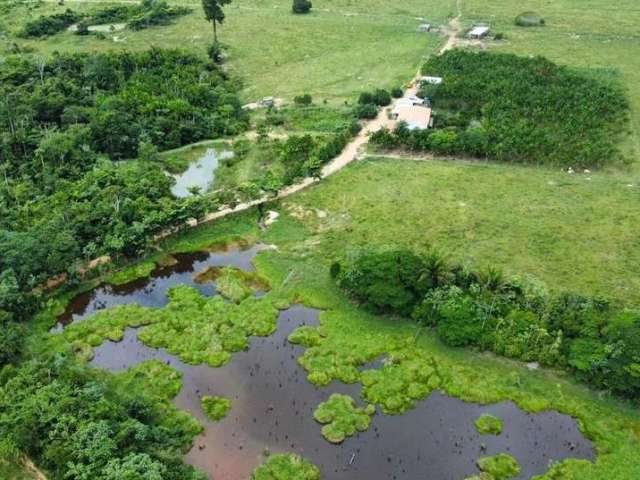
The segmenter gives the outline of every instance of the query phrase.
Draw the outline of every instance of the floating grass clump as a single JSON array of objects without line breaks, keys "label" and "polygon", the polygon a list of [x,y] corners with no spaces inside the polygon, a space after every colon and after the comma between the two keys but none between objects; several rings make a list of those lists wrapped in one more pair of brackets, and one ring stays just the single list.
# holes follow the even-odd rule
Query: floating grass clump
[{"label": "floating grass clump", "polygon": [[322,335],[321,328],[316,328],[308,326],[302,326],[293,331],[288,337],[288,341],[291,343],[303,346],[309,348],[320,344]]},{"label": "floating grass clump", "polygon": [[365,408],[361,408],[357,407],[353,399],[348,395],[332,394],[328,401],[321,403],[314,412],[314,419],[323,425],[321,432],[326,441],[337,444],[342,442],[346,438],[353,435],[357,432],[361,432],[367,430],[371,421],[371,417],[375,412],[375,406],[369,405]]},{"label": "floating grass clump", "polygon": [[492,456],[482,457],[477,461],[478,467],[483,472],[489,475],[486,479],[495,480],[507,480],[518,476],[520,472],[520,467],[515,458],[508,454],[502,453]]},{"label": "floating grass clump", "polygon": [[475,424],[476,428],[479,433],[484,434],[499,435],[502,431],[503,425],[501,419],[497,417],[490,414],[482,414],[476,419]]},{"label": "floating grass clump", "polygon": [[317,467],[298,455],[292,454],[277,454],[269,457],[265,463],[254,470],[250,480],[320,480],[320,471]]},{"label": "floating grass clump", "polygon": [[211,281],[216,283],[216,288],[219,293],[233,302],[238,303],[254,294],[255,290],[268,290],[268,282],[253,272],[247,272],[234,267],[211,267],[196,275],[195,280],[198,283],[205,283]]},{"label": "floating grass clump", "polygon": [[215,421],[219,421],[226,416],[231,407],[231,401],[227,398],[216,396],[203,396],[201,400],[203,410],[209,419]]},{"label": "floating grass clump", "polygon": [[383,412],[389,414],[400,414],[414,407],[416,401],[426,398],[432,391],[440,386],[441,382],[435,360],[421,350],[413,349],[391,353],[381,370],[367,370],[363,372],[361,380],[363,385],[362,395],[367,401],[381,405]]},{"label": "floating grass clump", "polygon": [[118,374],[119,382],[124,386],[125,390],[132,390],[138,388],[142,385],[145,392],[160,400],[171,400],[177,395],[182,387],[182,373],[170,366],[159,360],[148,360],[132,367],[123,372]]},{"label": "floating grass clump", "polygon": [[268,336],[276,330],[278,308],[286,308],[286,303],[269,297],[248,298],[238,304],[225,302],[221,296],[205,298],[195,289],[185,286],[178,286],[168,292],[169,302],[166,307],[158,309],[141,307],[137,305],[118,306],[98,313],[88,320],[70,325],[62,334],[62,338],[72,345],[74,350],[81,353],[86,360],[92,357],[90,347],[98,346],[105,340],[120,341],[126,328],[147,325],[138,335],[141,341],[151,347],[166,349],[186,363],[195,364],[206,363],[214,367],[222,366],[230,359],[231,354],[248,348],[248,336]]}]

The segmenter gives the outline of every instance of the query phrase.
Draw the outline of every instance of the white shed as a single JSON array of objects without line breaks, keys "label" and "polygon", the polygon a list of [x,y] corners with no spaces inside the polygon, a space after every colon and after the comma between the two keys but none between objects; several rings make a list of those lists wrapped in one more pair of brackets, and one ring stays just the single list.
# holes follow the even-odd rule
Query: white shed
[{"label": "white shed", "polygon": [[479,39],[483,38],[488,35],[490,31],[490,27],[488,26],[474,26],[468,34],[468,37],[472,39]]},{"label": "white shed", "polygon": [[422,76],[420,79],[421,82],[436,85],[440,85],[443,81],[442,77],[430,76]]}]

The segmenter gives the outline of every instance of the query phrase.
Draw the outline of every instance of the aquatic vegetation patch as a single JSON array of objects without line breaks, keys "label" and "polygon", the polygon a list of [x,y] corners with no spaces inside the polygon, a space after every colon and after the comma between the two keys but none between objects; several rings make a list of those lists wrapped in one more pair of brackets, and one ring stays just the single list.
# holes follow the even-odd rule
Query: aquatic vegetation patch
[{"label": "aquatic vegetation patch", "polygon": [[254,294],[257,290],[267,290],[269,286],[267,281],[254,272],[247,272],[234,267],[210,267],[196,275],[195,280],[198,283],[215,282],[217,291],[222,295],[232,301],[238,303]]},{"label": "aquatic vegetation patch", "polygon": [[515,458],[508,454],[502,453],[493,456],[481,457],[477,462],[478,468],[483,472],[490,475],[489,479],[496,480],[507,480],[518,476],[520,472],[520,466]]},{"label": "aquatic vegetation patch", "polygon": [[360,381],[360,372],[358,368],[378,358],[390,348],[394,348],[397,342],[388,343],[377,335],[369,335],[365,333],[360,333],[356,336],[327,336],[322,327],[316,328],[304,326],[295,330],[289,337],[291,341],[305,346],[309,345],[303,356],[298,359],[299,364],[308,372],[308,381],[317,386],[324,386],[335,380],[350,384]]},{"label": "aquatic vegetation patch", "polygon": [[484,434],[499,435],[502,431],[503,425],[501,419],[493,415],[489,414],[482,414],[476,419],[475,424],[476,428],[479,433]]},{"label": "aquatic vegetation patch", "polygon": [[361,380],[363,385],[362,396],[369,402],[379,404],[385,414],[400,414],[414,407],[416,401],[424,399],[434,390],[442,384],[435,359],[418,349],[406,349],[408,350],[394,352],[390,354],[381,369],[364,370]]},{"label": "aquatic vegetation patch", "polygon": [[152,273],[156,266],[155,262],[151,261],[145,261],[124,268],[110,275],[106,278],[106,282],[113,285],[122,285],[140,278],[146,278]]},{"label": "aquatic vegetation patch", "polygon": [[163,348],[187,363],[196,364],[206,363],[216,368],[229,361],[231,354],[248,348],[248,336],[267,336],[275,332],[279,308],[287,307],[284,301],[266,296],[261,298],[249,298],[237,304],[227,302],[220,296],[205,298],[195,289],[185,286],[178,286],[168,291],[169,303],[163,308],[146,308],[134,304],[115,307],[99,312],[89,319],[69,325],[60,336],[71,344],[73,349],[87,359],[91,358],[90,347],[98,346],[105,340],[120,341],[126,328],[147,325],[137,334],[141,341],[150,347]]},{"label": "aquatic vegetation patch", "polygon": [[118,381],[126,391],[142,387],[145,393],[162,400],[171,400],[178,394],[182,387],[182,373],[174,368],[159,360],[153,360],[146,361],[131,367],[117,375]]},{"label": "aquatic vegetation patch", "polygon": [[357,432],[361,432],[367,430],[371,422],[371,417],[375,412],[375,408],[372,404],[364,408],[357,407],[354,400],[349,395],[332,394],[328,401],[321,403],[314,412],[314,419],[324,425],[321,431],[324,438],[331,443],[341,443],[346,438],[353,435]]},{"label": "aquatic vegetation patch", "polygon": [[264,464],[255,469],[250,480],[320,480],[320,470],[314,465],[300,456],[295,454],[278,454],[270,456]]},{"label": "aquatic vegetation patch", "polygon": [[288,341],[291,343],[303,346],[307,348],[319,345],[322,337],[321,328],[317,328],[305,325],[294,330],[288,337]]},{"label": "aquatic vegetation patch", "polygon": [[151,309],[134,304],[128,305],[120,305],[98,312],[88,321],[77,322],[67,326],[60,336],[73,347],[74,351],[83,352],[83,358],[92,359],[91,347],[95,347],[101,344],[106,340],[117,341],[122,340],[126,327],[139,327],[156,321]]},{"label": "aquatic vegetation patch", "polygon": [[203,396],[201,400],[202,408],[208,418],[214,421],[219,421],[225,417],[231,408],[231,401],[227,398],[216,396]]}]

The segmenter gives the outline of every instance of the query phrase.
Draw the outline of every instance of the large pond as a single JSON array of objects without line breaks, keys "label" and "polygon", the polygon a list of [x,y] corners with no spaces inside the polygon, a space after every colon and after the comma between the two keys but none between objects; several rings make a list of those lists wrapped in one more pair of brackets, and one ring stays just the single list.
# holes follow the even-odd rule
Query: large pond
[{"label": "large pond", "polygon": [[[412,410],[400,416],[374,415],[370,429],[336,445],[329,444],[320,434],[321,427],[313,419],[313,410],[333,393],[346,393],[359,400],[360,385],[346,385],[336,382],[320,390],[307,381],[305,373],[296,360],[303,352],[302,348],[289,343],[286,336],[299,325],[318,325],[318,311],[299,305],[280,312],[277,331],[270,337],[252,339],[249,350],[234,355],[230,363],[221,368],[187,365],[163,350],[146,347],[136,338],[136,329],[128,329],[122,342],[107,342],[95,349],[94,366],[117,371],[149,359],[160,359],[182,372],[184,385],[175,402],[178,407],[189,411],[203,423],[205,430],[185,459],[218,480],[247,480],[265,452],[298,452],[322,469],[323,479],[339,480],[418,479],[459,480],[478,472],[474,462],[480,456],[508,452],[518,460],[522,468],[521,479],[545,472],[551,463],[569,457],[592,459],[594,455],[592,444],[582,436],[573,418],[554,412],[528,414],[509,401],[487,406],[464,402],[435,392]],[[205,295],[215,295],[215,287],[195,284],[193,274],[209,266],[230,265],[251,270],[251,260],[263,246],[256,246],[250,249],[180,256],[177,265],[155,271],[150,279],[118,288],[104,286],[84,296],[72,305],[64,317],[64,321],[81,320],[98,308],[119,303],[137,302],[151,306],[163,306],[167,301],[165,293],[170,286],[182,283],[198,286]],[[217,423],[209,421],[201,411],[200,398],[204,395],[219,395],[232,399],[232,409],[226,418]],[[503,432],[500,436],[479,435],[473,422],[483,412],[499,416],[504,422]]]},{"label": "large pond", "polygon": [[183,198],[191,195],[192,189],[197,188],[201,192],[206,192],[213,184],[215,177],[215,171],[219,165],[219,161],[233,156],[233,152],[227,151],[220,151],[212,148],[207,150],[203,155],[189,165],[189,166],[183,173],[176,175],[172,175],[175,180],[172,190],[173,195],[179,198]]}]

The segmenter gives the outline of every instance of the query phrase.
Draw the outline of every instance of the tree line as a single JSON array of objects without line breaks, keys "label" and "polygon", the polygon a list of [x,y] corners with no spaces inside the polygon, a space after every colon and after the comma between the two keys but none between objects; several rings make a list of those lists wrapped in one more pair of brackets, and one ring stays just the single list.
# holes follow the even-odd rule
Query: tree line
[{"label": "tree line", "polygon": [[375,313],[392,313],[408,318],[434,330],[445,344],[456,347],[472,347],[528,362],[538,362],[543,365],[561,367],[573,372],[578,378],[598,388],[609,390],[619,395],[635,399],[640,398],[640,310],[621,308],[602,298],[587,297],[573,293],[550,294],[536,281],[505,277],[499,270],[476,271],[463,265],[449,263],[434,250],[423,255],[404,248],[378,248],[370,247],[353,253],[344,261],[332,265],[331,272],[340,287],[352,298]]}]

